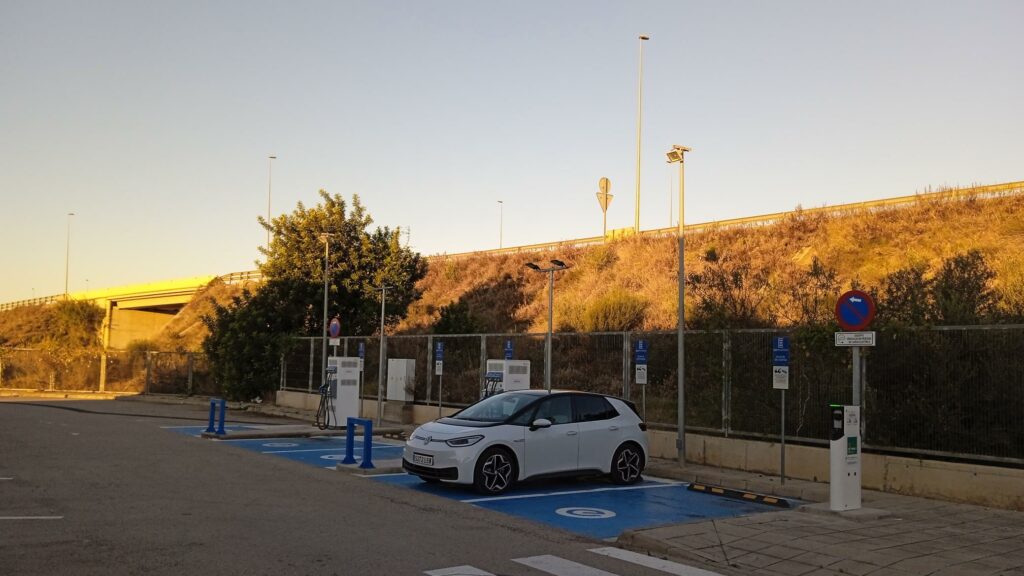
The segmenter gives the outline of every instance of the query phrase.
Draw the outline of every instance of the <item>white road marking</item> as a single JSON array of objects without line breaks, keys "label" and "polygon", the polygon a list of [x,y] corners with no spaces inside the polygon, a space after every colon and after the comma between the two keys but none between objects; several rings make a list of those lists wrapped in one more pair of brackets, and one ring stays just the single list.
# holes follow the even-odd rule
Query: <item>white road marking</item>
[{"label": "white road marking", "polygon": [[496,576],[493,574],[476,568],[472,566],[465,565],[439,569],[423,572],[429,576]]},{"label": "white road marking", "polygon": [[0,516],[0,521],[5,520],[56,520],[63,519],[63,516]]},{"label": "white road marking", "polygon": [[546,573],[558,576],[618,576],[613,573],[608,572],[582,564],[551,555],[543,555],[524,558],[514,559],[512,561]]},{"label": "white road marking", "polygon": [[0,477],[0,481],[10,481],[14,479],[13,477]]},{"label": "white road marking", "polygon": [[565,491],[536,494],[501,496],[469,499],[460,501],[467,503],[487,502],[494,501],[522,499],[565,495],[615,491],[637,490],[666,488],[685,485],[681,483],[666,483],[662,484],[637,486],[615,487],[606,487],[590,489]]},{"label": "white road marking", "polygon": [[[314,449],[304,449],[263,451],[260,453],[269,454],[274,454],[293,453],[306,452],[329,451],[337,452],[338,451],[345,452],[345,448],[336,446],[337,447]],[[387,448],[392,447],[391,445],[373,445],[372,448]],[[364,448],[360,447],[353,449],[357,452],[361,452]]]},{"label": "white road marking", "polygon": [[588,550],[591,552],[661,571],[676,576],[722,576],[721,574],[638,553],[614,547],[607,547]]}]

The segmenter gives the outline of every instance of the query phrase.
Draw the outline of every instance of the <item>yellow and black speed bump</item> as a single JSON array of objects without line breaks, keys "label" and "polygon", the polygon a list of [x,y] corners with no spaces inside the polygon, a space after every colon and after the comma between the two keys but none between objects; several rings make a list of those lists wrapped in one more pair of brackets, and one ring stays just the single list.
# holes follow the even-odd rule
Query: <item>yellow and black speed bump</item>
[{"label": "yellow and black speed bump", "polygon": [[689,491],[694,491],[746,501],[759,503],[784,508],[790,508],[791,504],[788,500],[771,496],[703,484],[691,483],[688,487]]}]

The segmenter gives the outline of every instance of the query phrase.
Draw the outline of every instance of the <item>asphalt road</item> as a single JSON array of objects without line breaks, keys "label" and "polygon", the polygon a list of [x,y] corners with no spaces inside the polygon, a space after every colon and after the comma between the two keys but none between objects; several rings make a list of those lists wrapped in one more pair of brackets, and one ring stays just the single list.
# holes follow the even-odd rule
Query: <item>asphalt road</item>
[{"label": "asphalt road", "polygon": [[[539,572],[512,559],[550,555],[621,575],[664,574],[587,550],[610,545],[492,511],[350,475],[171,432],[160,427],[206,423],[206,408],[119,401],[0,402],[0,574],[25,575],[78,574],[136,574],[157,575],[418,574],[445,567],[472,565],[498,575],[538,576]],[[238,419],[253,422],[295,423],[245,414]]]}]

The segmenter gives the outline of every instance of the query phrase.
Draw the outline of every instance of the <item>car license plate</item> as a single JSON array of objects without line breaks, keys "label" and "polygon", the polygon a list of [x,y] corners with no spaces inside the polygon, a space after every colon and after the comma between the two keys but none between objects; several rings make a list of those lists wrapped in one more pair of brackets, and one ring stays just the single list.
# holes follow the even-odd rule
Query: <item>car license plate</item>
[{"label": "car license plate", "polygon": [[431,466],[433,465],[433,456],[419,453],[413,453],[413,463],[418,465]]}]

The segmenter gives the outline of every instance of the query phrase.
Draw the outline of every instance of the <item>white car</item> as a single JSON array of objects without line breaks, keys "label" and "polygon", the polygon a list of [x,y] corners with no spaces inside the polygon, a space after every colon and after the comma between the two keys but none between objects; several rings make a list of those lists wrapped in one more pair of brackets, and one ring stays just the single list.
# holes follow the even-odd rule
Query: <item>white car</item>
[{"label": "white car", "polygon": [[615,397],[599,394],[564,391],[523,390],[506,392],[488,397],[451,416],[419,426],[405,444],[402,468],[428,482],[443,481],[471,485],[483,494],[499,494],[518,481],[535,478],[576,475],[607,474],[616,484],[631,484],[640,480],[648,455],[646,426],[631,403]]}]

